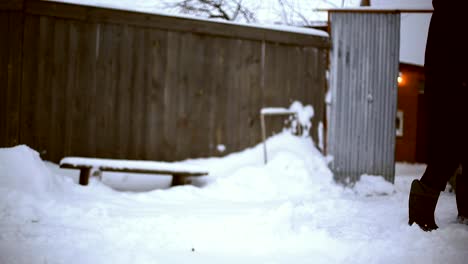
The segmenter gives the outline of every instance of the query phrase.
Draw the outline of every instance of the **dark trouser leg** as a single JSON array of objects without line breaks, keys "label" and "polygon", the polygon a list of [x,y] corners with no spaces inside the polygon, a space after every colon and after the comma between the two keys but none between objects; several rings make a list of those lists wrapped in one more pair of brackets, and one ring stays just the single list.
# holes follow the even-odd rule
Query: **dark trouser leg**
[{"label": "dark trouser leg", "polygon": [[[467,106],[468,102],[467,91],[468,87],[463,86],[464,80],[468,80],[467,76],[468,72],[468,54],[466,46],[468,44],[458,28],[449,25],[458,24],[466,24],[468,16],[461,12],[452,11],[444,9],[436,9],[432,15],[426,47],[425,62],[425,94],[428,104],[428,160],[428,167],[420,181],[434,189],[443,191],[449,179],[455,172],[467,150],[465,141],[468,136],[465,131],[468,115]],[[447,42],[444,36],[452,36],[452,42]]]},{"label": "dark trouser leg", "polygon": [[[466,127],[462,133],[463,142],[462,165],[462,171],[461,175],[458,175],[456,181],[456,197],[458,212],[459,216],[464,218],[465,223],[468,223],[468,126],[464,126]],[[468,76],[463,76],[464,78],[462,85],[462,89],[465,94],[464,98],[468,98]],[[468,103],[465,103],[464,106],[463,119],[468,119]],[[467,71],[467,75],[468,75],[468,68]]]},{"label": "dark trouser leg", "polygon": [[[464,127],[468,116],[467,106],[468,102],[467,87],[463,85],[463,80],[468,81],[467,74],[467,61],[468,57],[465,38],[459,29],[449,25],[460,24],[466,24],[467,17],[464,11],[459,12],[448,9],[436,8],[432,16],[427,40],[425,62],[425,93],[428,103],[428,157],[427,168],[420,181],[416,180],[412,183],[409,201],[409,224],[415,222],[426,232],[437,228],[434,219],[434,214],[439,192],[444,190],[449,179],[455,172],[460,163],[465,163],[462,159],[467,156],[468,152],[466,141],[468,134]],[[465,165],[462,186],[467,175],[467,167]],[[458,201],[466,201],[466,198],[459,196]],[[444,36],[450,36],[452,41],[448,42]]]},{"label": "dark trouser leg", "polygon": [[421,179],[421,182],[432,188],[442,191],[444,190],[448,181],[462,162],[464,138],[463,132],[464,128],[463,119],[463,107],[466,103],[460,99],[464,97],[461,92],[460,86],[452,81],[447,81],[440,77],[427,76],[426,87],[426,94],[428,102],[428,136],[429,136],[427,169]]},{"label": "dark trouser leg", "polygon": [[[462,219],[459,219],[468,223],[468,157],[468,153],[463,156],[462,167],[462,174],[457,175],[456,184],[456,200],[457,204],[458,214]],[[464,149],[468,151],[468,144],[466,138],[464,141]],[[468,133],[466,130],[465,133]]]},{"label": "dark trouser leg", "polygon": [[457,176],[456,183],[456,198],[458,213],[458,215],[464,218],[468,219],[468,163],[464,162],[462,165],[462,174]]}]

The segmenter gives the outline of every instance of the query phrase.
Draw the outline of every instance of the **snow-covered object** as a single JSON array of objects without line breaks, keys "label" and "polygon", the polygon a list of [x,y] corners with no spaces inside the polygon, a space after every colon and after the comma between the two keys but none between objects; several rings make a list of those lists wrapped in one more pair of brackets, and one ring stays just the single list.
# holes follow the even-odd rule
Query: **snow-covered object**
[{"label": "snow-covered object", "polygon": [[222,153],[226,151],[226,146],[222,144],[218,144],[217,147],[218,152]]},{"label": "snow-covered object", "polygon": [[324,140],[324,135],[325,131],[324,127],[323,122],[319,122],[318,129],[318,148],[322,150],[324,150],[325,145]]},{"label": "snow-covered object", "polygon": [[96,158],[76,157],[66,157],[61,160],[59,164],[67,164],[75,166],[88,166],[94,168],[99,168],[101,167],[117,169],[143,170],[154,171],[162,171],[197,174],[198,173],[207,173],[206,169],[197,166],[175,162],[146,161],[140,160],[107,159]]},{"label": "snow-covered object", "polygon": [[291,104],[291,105],[289,109],[291,111],[297,112],[298,114],[298,120],[302,126],[310,126],[310,121],[313,117],[314,115],[314,111],[312,106],[310,105],[303,106],[301,102],[297,101],[296,101]]},{"label": "snow-covered object", "polygon": [[25,145],[21,145],[10,148],[0,148],[0,188],[3,188],[21,192],[38,197],[45,197],[53,190],[56,185],[56,180],[44,163],[40,157],[39,153]]},{"label": "snow-covered object", "polygon": [[[302,128],[302,136],[306,137],[309,136],[310,128],[311,130],[312,126],[311,120],[314,116],[314,110],[312,106],[310,105],[305,105],[307,106],[302,105],[302,103],[298,101],[294,101],[289,108],[290,111],[293,111],[297,113],[297,120]],[[293,127],[296,127],[296,125],[293,121]]]},{"label": "snow-covered object", "polygon": [[292,111],[286,108],[278,107],[264,107],[266,108],[262,108],[260,112],[264,115],[285,115],[297,113],[294,111]]},{"label": "snow-covered object", "polygon": [[[275,107],[270,107],[262,108],[259,112],[263,115],[290,115],[289,119],[291,126],[292,132],[295,134],[299,134],[304,137],[308,137],[310,130],[312,126],[311,121],[314,115],[314,111],[311,105],[302,106],[304,105],[298,101],[294,101],[289,108]],[[299,126],[302,131],[296,131]]]}]

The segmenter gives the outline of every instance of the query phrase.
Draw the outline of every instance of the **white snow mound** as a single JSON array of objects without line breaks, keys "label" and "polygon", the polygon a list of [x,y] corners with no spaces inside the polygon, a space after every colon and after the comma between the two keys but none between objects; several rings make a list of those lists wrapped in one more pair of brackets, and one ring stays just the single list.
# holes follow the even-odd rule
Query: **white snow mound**
[{"label": "white snow mound", "polygon": [[49,170],[40,157],[39,153],[25,145],[20,145],[10,148],[0,148],[0,188],[22,192],[38,197],[43,197],[50,193],[55,185],[55,179],[53,174]]},{"label": "white snow mound", "polygon": [[360,176],[360,180],[356,183],[354,187],[354,191],[360,195],[366,196],[383,195],[390,195],[396,192],[395,188],[393,184],[385,180],[382,176],[370,175],[365,174]]}]

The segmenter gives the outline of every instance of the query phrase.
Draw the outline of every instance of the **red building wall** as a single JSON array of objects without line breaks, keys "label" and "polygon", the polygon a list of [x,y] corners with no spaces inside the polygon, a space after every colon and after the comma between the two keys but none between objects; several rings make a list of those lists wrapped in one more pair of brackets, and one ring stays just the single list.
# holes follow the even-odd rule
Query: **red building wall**
[{"label": "red building wall", "polygon": [[402,126],[403,124],[403,134],[396,137],[396,161],[401,161],[413,163],[420,163],[425,162],[425,153],[426,137],[424,113],[425,112],[424,95],[424,74],[423,67],[405,64],[400,64],[400,77],[398,91],[398,111],[403,112]]}]

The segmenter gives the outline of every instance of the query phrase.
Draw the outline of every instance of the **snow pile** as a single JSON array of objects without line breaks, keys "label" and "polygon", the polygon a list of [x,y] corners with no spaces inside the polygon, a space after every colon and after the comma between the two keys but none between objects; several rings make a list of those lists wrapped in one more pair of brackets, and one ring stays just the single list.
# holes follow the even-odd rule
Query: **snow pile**
[{"label": "snow pile", "polygon": [[24,145],[20,145],[12,148],[0,148],[0,188],[22,192],[33,196],[42,198],[46,197],[48,193],[53,192],[57,185],[57,179],[53,176],[40,157],[38,152]]},{"label": "snow pile", "polygon": [[199,165],[209,168],[210,174],[204,180],[208,185],[204,193],[214,197],[238,201],[261,201],[290,198],[313,194],[315,190],[332,187],[333,176],[327,165],[326,160],[314,145],[310,137],[306,138],[294,136],[287,132],[283,132],[268,139],[266,143],[268,147],[268,156],[271,157],[265,166],[263,159],[263,148],[261,144],[239,153],[234,153],[222,158],[201,159],[195,162]]},{"label": "snow pile", "polygon": [[316,189],[317,185],[314,185],[314,180],[308,172],[307,166],[304,161],[292,153],[284,152],[275,155],[266,166],[262,165],[241,167],[225,177],[219,179],[209,186],[208,190],[212,192],[214,197],[237,201],[266,201],[280,199],[289,199],[306,196],[310,194],[312,190]]},{"label": "snow pile", "polygon": [[396,192],[394,185],[387,181],[381,176],[369,175],[363,174],[365,175],[361,175],[360,179],[354,186],[354,191],[360,195],[368,196],[379,195],[388,195],[392,194]]}]

